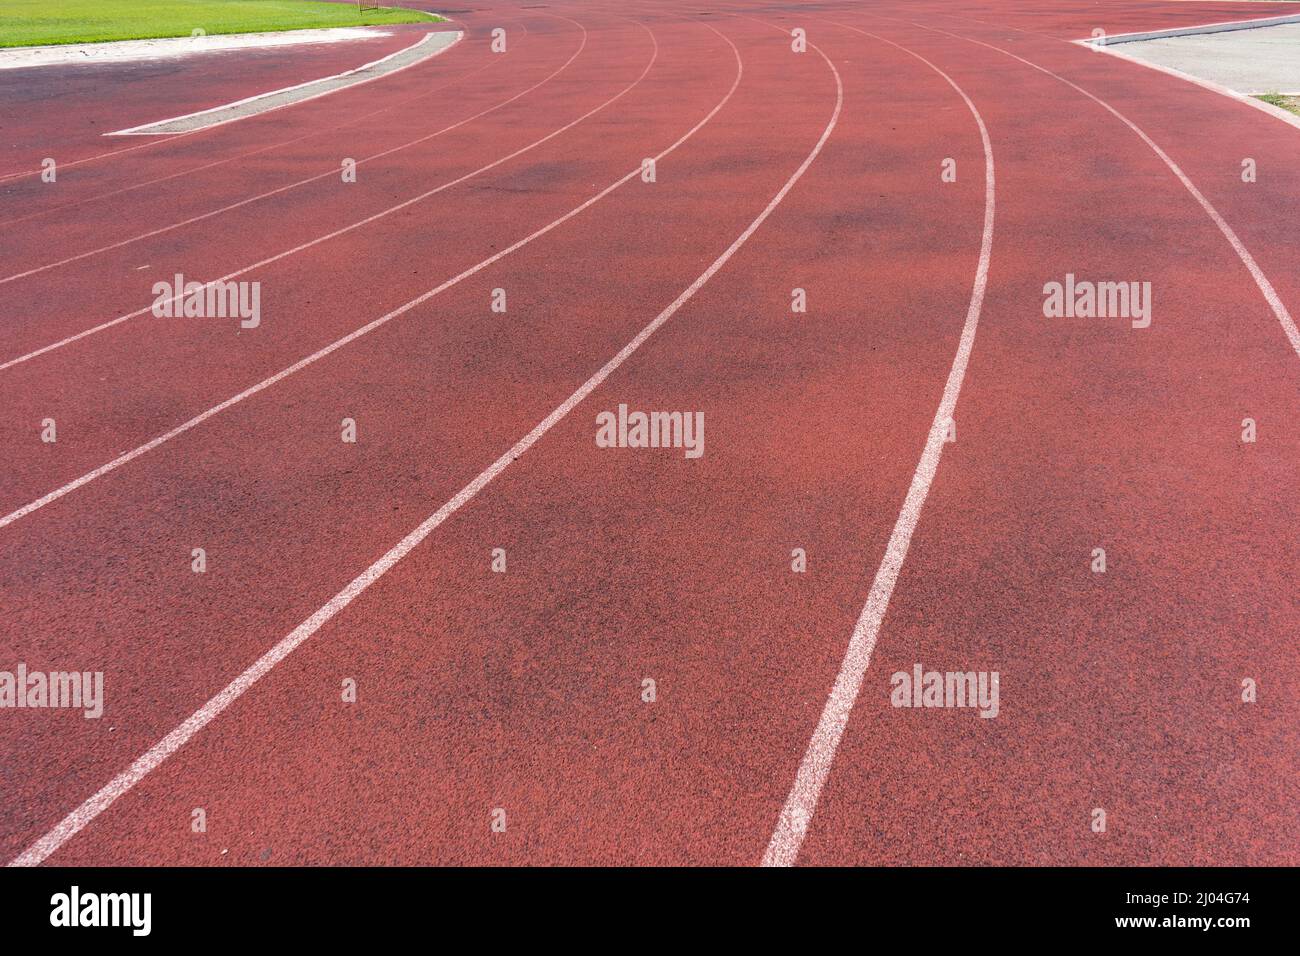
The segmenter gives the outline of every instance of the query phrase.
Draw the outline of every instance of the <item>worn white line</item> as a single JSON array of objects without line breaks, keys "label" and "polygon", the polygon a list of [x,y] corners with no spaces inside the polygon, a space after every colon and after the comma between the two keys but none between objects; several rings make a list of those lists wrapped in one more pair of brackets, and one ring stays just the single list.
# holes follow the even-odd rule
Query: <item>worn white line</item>
[{"label": "worn white line", "polygon": [[[38,865],[181,747],[253,685],[423,541],[437,527],[513,463],[617,369],[711,279],[762,224],[817,157],[838,121],[844,93],[838,72],[827,59],[837,83],[836,109],[812,151],[757,217],[713,263],[631,341],[535,427],[433,514],[207,703],[15,859],[8,865]],[[738,87],[744,68],[738,51],[728,38],[719,33],[731,45],[738,69],[734,83],[722,101],[682,138],[656,157],[656,161],[672,152],[719,112]],[[641,174],[639,167],[605,192]]]},{"label": "worn white line", "polygon": [[[430,290],[254,385],[168,431],[0,518],[0,529],[7,526],[160,446],[349,344],[489,266],[580,212],[631,178],[634,172],[560,218]],[[652,56],[639,77],[618,94],[588,113],[530,145],[491,164],[497,165],[560,134],[621,98],[643,80],[658,58],[658,44],[652,32],[647,29],[654,44]],[[132,317],[125,316],[66,340],[71,341]],[[331,234],[337,235],[402,207],[399,206]],[[1,369],[61,345],[57,343],[26,357],[7,363]],[[482,171],[478,170],[454,182],[446,184],[425,195],[447,188]],[[329,237],[324,237],[290,251],[296,251]],[[403,205],[410,205],[424,196],[407,201]],[[132,315],[140,315],[149,310],[143,309]]]},{"label": "worn white line", "polygon": [[1059,81],[1099,105],[1135,133],[1164,163],[1201,207],[1227,240],[1251,276],[1282,328],[1295,354],[1300,358],[1300,330],[1268,278],[1244,244],[1212,203],[1207,199],[1178,165],[1150,136],[1127,117],[1101,98],[1061,75],[1004,49],[977,39],[918,24],[913,25],[957,39],[980,45],[1009,57]]},{"label": "worn white line", "polygon": [[1114,44],[1097,44],[1094,37],[1067,41],[1047,33],[999,24],[962,14],[946,13],[948,17],[973,22],[1003,30],[1008,30],[1030,36],[1040,37],[1048,40],[1082,46],[1096,52],[1101,52],[1189,82],[1228,97],[1237,102],[1264,112],[1300,129],[1300,118],[1284,109],[1264,102],[1253,97],[1175,69],[1148,62],[1114,48]]},{"label": "worn white line", "polygon": [[975,338],[987,282],[992,247],[995,199],[993,154],[987,128],[977,108],[961,88],[948,74],[924,57],[892,41],[843,24],[835,24],[892,45],[922,62],[944,79],[961,96],[978,126],[985,156],[985,209],[980,252],[968,309],[957,350],[922,453],[864,607],[851,634],[846,653],[762,859],[763,866],[792,866],[797,858],[865,676],[893,590],[939,464],[949,423],[954,419],[956,405]]},{"label": "worn white line", "polygon": [[[334,168],[191,217],[125,239],[17,273],[0,278],[0,285],[6,284],[130,245],[140,241],[209,219],[320,180],[339,175],[339,167]],[[577,49],[558,69],[534,85],[491,107],[436,131],[382,151],[356,160],[356,166],[391,155],[435,138],[498,110],[544,85],[568,68],[584,50],[588,40],[587,29],[571,20],[582,30],[582,40]]]},{"label": "worn white line", "polygon": [[[393,102],[386,106],[354,117],[331,127],[317,128],[289,139],[264,145],[248,151],[183,169],[158,177],[26,213],[0,222],[0,228],[56,213],[63,210],[82,207],[91,203],[243,160],[301,142],[339,131],[433,95],[467,80],[478,73],[490,68],[509,56],[508,52],[490,58],[477,67],[421,92]],[[176,140],[192,134],[186,133],[170,137]],[[166,142],[160,139],[153,142]]]},{"label": "worn white line", "polygon": [[[654,35],[649,33],[654,46],[651,61],[638,79],[614,97],[563,127],[495,161],[453,180],[341,228],[239,269],[203,284],[205,289],[217,283],[224,282],[286,258],[379,220],[484,173],[537,147],[582,122],[620,98],[641,81],[657,58],[658,48]],[[151,304],[1,363],[0,367],[2,371],[149,313],[155,306]],[[179,299],[174,296],[166,302],[176,303]]]},{"label": "worn white line", "polygon": [[[179,140],[206,132],[206,130],[196,130],[192,132],[164,138],[162,137],[127,147],[108,151],[59,164],[60,171],[69,169],[122,154],[150,148],[164,144],[170,145]],[[41,175],[42,169],[38,168],[31,170],[18,170],[0,174],[0,184]],[[356,121],[362,120],[425,95],[421,94],[414,97],[399,101],[380,110],[358,117]],[[527,26],[521,21],[509,21],[517,24],[522,34],[527,35]],[[350,121],[330,129],[336,129],[351,125]],[[472,75],[476,70],[465,76]]]}]

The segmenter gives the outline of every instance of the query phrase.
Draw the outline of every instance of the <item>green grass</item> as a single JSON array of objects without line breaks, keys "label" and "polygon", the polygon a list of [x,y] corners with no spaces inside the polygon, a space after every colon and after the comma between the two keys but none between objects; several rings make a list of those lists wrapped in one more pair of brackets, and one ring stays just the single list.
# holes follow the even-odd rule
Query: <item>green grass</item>
[{"label": "green grass", "polygon": [[442,18],[419,11],[390,7],[359,12],[355,2],[307,2],[303,0],[0,0],[0,47],[8,47],[183,36],[189,36],[198,28],[211,35],[330,27],[437,21]]},{"label": "green grass", "polygon": [[1294,96],[1285,96],[1278,94],[1261,94],[1254,97],[1270,104],[1300,115],[1300,97]]}]

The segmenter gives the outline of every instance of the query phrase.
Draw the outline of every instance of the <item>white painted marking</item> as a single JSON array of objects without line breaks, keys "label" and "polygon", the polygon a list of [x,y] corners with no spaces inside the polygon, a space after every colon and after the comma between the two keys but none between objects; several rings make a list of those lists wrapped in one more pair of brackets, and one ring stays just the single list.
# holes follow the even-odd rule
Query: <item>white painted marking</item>
[{"label": "white painted marking", "polygon": [[[139,241],[190,225],[322,179],[339,175],[339,168],[335,166],[328,170],[201,214],[95,249],[19,273],[0,278],[1,285],[37,274],[129,245]],[[587,30],[579,25],[583,35],[579,47],[558,69],[537,83],[504,101],[437,131],[369,156],[357,160],[357,165],[387,156],[435,138],[503,107],[540,87],[565,70],[584,50],[588,37]],[[371,219],[378,218],[404,207],[400,205],[384,211]],[[405,205],[418,201],[439,190],[435,190],[408,201]],[[97,331],[117,323],[111,322],[90,331]],[[1,370],[24,359],[0,366]],[[470,175],[492,168],[491,164]],[[143,310],[132,315],[143,314]],[[338,233],[323,238],[331,238]]]},{"label": "white painted marking", "polygon": [[914,25],[985,47],[1001,53],[1061,82],[1099,105],[1134,132],[1165,164],[1203,209],[1227,240],[1249,273],[1276,317],[1294,352],[1300,358],[1300,330],[1265,274],[1228,223],[1171,157],[1138,126],[1108,103],[1061,75],[1006,50],[980,40],[955,34],[920,24]]},{"label": "white painted marking", "polygon": [[976,334],[985,291],[992,248],[995,201],[993,153],[985,123],[972,101],[953,79],[925,57],[882,37],[842,24],[834,24],[888,43],[921,61],[951,85],[968,107],[978,126],[986,161],[985,211],[980,253],[967,313],[959,344],[927,440],[863,609],[854,628],[840,668],[762,860],[763,866],[792,866],[796,860],[869,665],[883,619],[941,457],[948,426],[952,420]]},{"label": "white painted marking", "polygon": [[[560,218],[418,297],[326,346],[316,352],[168,431],[1,518],[0,529],[7,526],[98,478],[130,462],[300,370],[316,362],[473,275],[576,215],[627,181],[630,177],[625,177]],[[644,79],[657,59],[658,43],[648,28],[654,45],[652,56],[640,75],[627,87],[601,105],[531,144],[483,168],[352,225],[215,281],[222,281],[365,224],[502,163],[564,132],[603,109],[625,95]],[[1,365],[2,369],[152,310],[150,306]]]},{"label": "white painted marking", "polygon": [[[1173,68],[1146,62],[1126,53],[1117,50],[1106,44],[1098,45],[1093,37],[1067,41],[1047,33],[998,24],[965,14],[945,14],[950,17],[970,21],[1003,30],[1009,30],[1026,35],[1041,37],[1048,40],[1086,47],[1095,52],[1101,52],[1178,78],[1229,97],[1235,101],[1253,107],[1300,129],[1300,118],[1286,110],[1207,80],[1193,76]],[[900,22],[911,22],[892,17],[883,17]],[[1138,33],[1119,36],[1137,37]]]},{"label": "white painted marking", "polygon": [[[190,133],[182,134],[164,139],[160,138],[119,149],[111,150],[96,154],[76,160],[67,161],[59,164],[59,169],[64,170],[105,159],[122,154],[150,148],[166,143],[170,144],[174,141],[189,136],[197,135],[207,131],[203,130],[196,130]],[[35,169],[14,171],[0,175],[0,183],[10,182],[16,180],[38,176],[44,171],[40,168]],[[390,106],[377,111],[359,117],[358,121],[366,119],[379,113],[385,112],[394,107]],[[522,23],[518,23],[518,28],[525,36],[527,33],[527,27]],[[299,141],[295,139],[277,145],[286,145],[290,143]],[[351,124],[345,123],[331,129],[337,129]],[[16,218],[5,222],[13,222],[18,221]],[[465,75],[469,76],[477,70]],[[410,101],[408,100],[403,100],[402,103]],[[103,196],[99,196],[94,198],[103,198]],[[418,96],[410,99],[418,99]]]},{"label": "white painted marking", "polygon": [[[119,195],[242,160],[344,129],[437,93],[449,86],[463,82],[472,76],[498,63],[511,53],[509,51],[499,57],[491,57],[478,67],[464,74],[450,78],[446,82],[405,98],[396,100],[381,108],[357,116],[331,127],[314,129],[300,135],[221,159],[179,170],[173,173],[61,204],[48,207],[0,221],[0,227],[8,226]],[[140,146],[100,155],[106,156],[160,143],[165,140],[155,140]],[[175,134],[173,140],[205,131],[196,130],[191,133]]]},{"label": "white painted marking", "polygon": [[[827,59],[837,83],[837,101],[832,117],[812,151],[758,216],[704,272],[626,346],[517,443],[439,509],[195,713],[9,864],[13,866],[40,864],[184,744],[260,679],[424,540],[437,527],[472,498],[534,444],[597,387],[681,308],[735,253],[764,222],[819,154],[839,119],[844,93],[838,72]],[[691,137],[729,101],[744,73],[738,50],[728,39],[737,63],[737,76],[726,96],[698,124],[654,159],[662,159]],[[640,166],[601,194],[640,175]]]},{"label": "white painted marking", "polygon": [[[544,143],[609,105],[628,91],[624,91],[614,98],[562,128],[505,157],[419,195],[356,222],[205,283],[205,288],[219,282],[224,282],[298,253],[383,218],[457,185],[516,157]],[[0,372],[4,370],[151,312],[152,304],[1,363]],[[651,64],[657,55],[657,42],[651,33],[651,41],[655,44]],[[460,122],[468,122],[477,117],[471,117]]]},{"label": "white painted marking", "polygon": [[[108,136],[143,135],[175,135],[179,132],[191,132],[197,129],[210,129],[253,116],[310,101],[341,90],[350,89],[393,75],[441,54],[463,39],[464,31],[431,31],[413,44],[379,59],[346,71],[248,97],[215,107],[104,134]],[[384,69],[345,85],[333,87],[314,94],[293,98],[289,95],[313,86],[328,84],[353,75],[375,70],[397,57],[405,57],[436,38],[443,39],[449,33],[455,33],[450,41],[424,56],[390,69]],[[159,128],[182,121],[204,116],[216,116],[245,105],[268,100],[264,108],[224,120],[215,120],[186,130],[173,132]],[[287,98],[286,102],[270,105],[269,100],[282,97]]]}]

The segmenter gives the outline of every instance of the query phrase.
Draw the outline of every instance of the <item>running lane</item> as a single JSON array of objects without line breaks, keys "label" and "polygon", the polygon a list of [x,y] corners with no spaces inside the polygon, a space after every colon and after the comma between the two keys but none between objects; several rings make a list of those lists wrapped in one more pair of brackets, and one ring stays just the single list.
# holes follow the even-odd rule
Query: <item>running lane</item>
[{"label": "running lane", "polygon": [[[954,136],[944,147],[974,171],[984,164],[976,128],[950,86],[918,62],[886,44],[859,58],[846,37],[822,39],[844,75],[844,112],[824,150],[756,235],[652,341],[510,470],[200,736],[91,826],[58,859],[242,860],[571,861],[754,860],[785,782],[775,769],[819,704],[821,670],[831,666],[869,566],[885,545],[893,499],[906,480],[952,357],[975,270],[984,208],[982,179],[940,185],[941,155],[928,144],[933,110],[952,111]],[[574,348],[571,328],[601,329],[555,379],[529,350],[515,353],[509,377],[491,382],[508,404],[484,396],[419,421],[464,435],[503,418],[516,387],[555,382],[552,399],[513,418],[516,438],[671,299],[764,207],[828,127],[837,97],[833,74],[814,52],[796,56],[780,32],[747,19],[717,22],[741,46],[746,76],[733,102],[658,173],[658,183],[611,195],[596,251],[618,284],[590,283],[595,263],[568,258],[591,240],[579,232],[502,262],[503,274],[467,291],[463,307],[482,316],[493,284],[506,288],[536,336],[548,328]],[[593,414],[623,401],[637,408],[703,409],[707,424],[705,457],[596,449]],[[196,843],[185,826],[146,828],[145,819],[170,819],[196,792],[221,830]],[[455,455],[484,464],[509,443],[462,439]],[[362,690],[359,709],[336,707],[335,685],[350,675]],[[883,94],[901,73],[915,82],[904,105]],[[507,837],[494,840],[487,826],[494,806],[507,810]],[[485,370],[486,356],[457,343],[458,363]],[[422,361],[428,349],[409,325],[403,348]],[[448,453],[400,446],[413,465]],[[792,548],[809,552],[810,573],[791,572]],[[809,313],[791,313],[791,288],[808,292]],[[506,548],[507,573],[491,572],[491,548]],[[643,678],[657,680],[657,702],[641,703]],[[496,332],[497,352],[512,340],[509,324]],[[908,281],[920,271],[939,277],[923,288]],[[425,514],[450,496],[429,494]]]},{"label": "running lane", "polygon": [[141,141],[102,138],[106,133],[219,105],[358,67],[410,46],[430,29],[449,29],[451,24],[395,27],[378,29],[372,38],[295,46],[287,56],[284,46],[118,63],[59,65],[0,70],[0,129],[4,145],[0,161],[0,180],[39,168],[46,156],[68,164],[111,150],[137,144]]},{"label": "running lane", "polygon": [[[1295,863],[1297,669],[1291,645],[1299,619],[1291,574],[1300,551],[1294,487],[1300,459],[1297,401],[1300,361],[1256,283],[1214,223],[1150,147],[1102,107],[1056,80],[994,50],[895,20],[859,16],[855,21],[916,47],[949,70],[983,110],[999,154],[998,240],[985,320],[958,413],[957,442],[946,451],[800,860],[810,864],[1226,864]],[[1043,284],[1080,279],[1150,282],[1154,301],[1150,328],[1134,328],[1130,319],[1044,318]],[[974,710],[894,707],[892,675],[922,670],[1000,673],[998,716],[982,720]],[[1275,119],[1198,90],[1195,101],[1236,148],[1284,150]],[[1045,40],[1024,41],[1016,50],[1027,59],[1056,57],[1087,88],[1119,64]],[[1246,236],[1277,228],[1278,211],[1294,204],[1294,185],[1278,176],[1266,187],[1273,209],[1223,204]],[[1242,187],[1237,158],[1220,156],[1219,169],[1200,169],[1212,196]],[[1163,122],[1149,132],[1182,160],[1188,135]],[[1243,443],[1244,418],[1268,423],[1266,437]],[[1242,703],[1246,678],[1270,690],[1255,704]],[[1001,45],[1006,34],[970,28],[953,31]],[[1285,261],[1299,252],[1292,235],[1278,252]],[[1282,298],[1296,299],[1279,270]]]},{"label": "running lane", "polygon": [[[480,147],[489,153],[510,142],[509,133],[530,128],[521,111],[550,95],[564,96],[563,77],[586,74],[585,86],[593,93],[620,74],[578,22],[560,20],[561,36],[537,39],[511,55],[523,60],[513,71],[498,68],[479,75],[473,97],[458,97],[431,110],[427,103],[402,104],[382,117],[383,135],[377,135],[366,122],[330,137],[301,140],[230,163],[204,166],[181,178],[160,178],[155,171],[141,173],[139,181],[153,184],[148,190],[108,197],[105,211],[118,210],[116,217],[86,216],[81,205],[69,206],[37,219],[22,220],[6,233],[0,295],[30,321],[68,312],[80,287],[98,288],[106,305],[119,301],[118,289],[146,278],[138,274],[162,258],[184,268],[186,254],[200,258],[208,268],[247,263],[249,252],[280,250],[277,240],[309,238],[365,215],[406,196],[406,189],[443,170],[463,169],[477,157],[479,119],[491,117],[508,131]],[[355,163],[355,183],[344,178],[344,164],[349,159]]]},{"label": "running lane", "polygon": [[[377,86],[362,84],[283,109],[250,116],[237,122],[183,134],[99,139],[93,152],[79,159],[59,159],[57,189],[39,179],[38,171],[0,177],[0,193],[6,200],[5,224],[31,219],[83,202],[88,213],[100,211],[92,202],[256,155],[313,137],[325,136],[378,117],[388,117],[396,110],[418,102],[427,109],[447,98],[460,98],[475,87],[467,81],[488,69],[509,63],[508,55],[492,55],[487,45],[471,42],[477,35],[473,27],[450,24],[467,35],[435,57],[382,78]],[[101,121],[117,130],[128,117],[107,104],[95,104]],[[520,43],[528,30],[523,20],[500,21]],[[282,88],[268,79],[259,92]],[[213,94],[211,106],[228,102]],[[384,130],[383,120],[370,129],[376,132]]]},{"label": "running lane", "polygon": [[[497,252],[504,236],[514,240],[562,215],[592,194],[591,182],[607,179],[657,148],[656,129],[630,130],[620,137],[615,167],[599,149],[611,130],[601,122],[628,109],[652,109],[665,81],[653,77],[662,49],[651,31],[625,21],[595,43],[639,41],[641,60],[602,71],[599,84],[588,76],[581,100],[562,99],[551,114],[537,113],[528,127],[515,118],[511,128],[488,127],[480,159],[466,157],[419,193],[413,181],[400,205],[380,196],[384,206],[367,217],[351,208],[339,228],[286,248],[291,237],[281,237],[268,261],[247,273],[247,280],[260,283],[262,325],[245,329],[238,320],[160,320],[147,311],[109,329],[5,370],[0,385],[27,417],[60,419],[77,436],[61,456],[50,457],[16,430],[15,459],[3,493],[10,504],[7,514],[117,457],[126,441],[133,448],[278,372],[426,291],[432,282],[452,277]],[[160,270],[162,276],[220,274],[225,265],[175,256]],[[155,275],[140,275],[132,287],[147,304]],[[661,65],[671,73],[686,63],[679,51],[664,51]],[[54,396],[40,384],[51,378],[76,382]],[[333,196],[345,206],[350,184],[335,184]]]},{"label": "running lane", "polygon": [[[821,4],[815,9],[584,4],[595,67],[388,169],[390,197],[361,192],[372,211],[431,187],[432,175],[494,161],[628,92],[535,149],[362,230],[264,269],[266,320],[256,340],[232,327],[131,322],[0,372],[0,393],[15,409],[5,501],[16,507],[462,272],[464,277],[371,333],[0,530],[0,660],[107,672],[108,710],[99,722],[64,711],[21,711],[0,726],[0,849],[20,854],[315,612],[496,460],[504,470],[167,760],[43,849],[53,863],[758,863],[770,841],[896,524],[971,309],[986,211],[985,153],[969,101],[988,128],[997,174],[993,261],[955,422],[901,569],[866,678],[795,858],[802,863],[1297,863],[1295,599],[1298,362],[1282,321],[1208,212],[1131,127],[1048,69],[1112,104],[1166,150],[1294,308],[1295,129],[1214,94],[1062,42],[1062,38],[1242,15],[1276,5],[1107,3]],[[597,448],[594,415],[618,407],[705,413],[704,453]],[[1000,672],[999,713],[890,707],[890,675],[913,668]],[[1152,283],[1153,320],[1044,318],[1043,284],[1066,276]],[[672,318],[516,461],[508,450],[685,290],[695,291]],[[334,191],[237,227],[260,250],[293,230],[356,219]],[[86,290],[114,274],[70,269],[57,309],[33,300],[23,329],[84,328],[118,311],[85,315]],[[537,71],[572,31],[516,6],[540,38]],[[234,249],[201,235],[166,252],[187,264]],[[702,287],[699,277],[777,197],[771,215]],[[656,173],[601,192],[685,135]],[[37,440],[46,408],[61,422],[57,447]],[[1241,703],[1242,679],[1258,682],[1259,703]],[[1241,182],[1242,157],[1257,159],[1259,180]],[[207,573],[191,572],[192,548],[206,548]],[[357,443],[339,441],[344,417],[357,422]],[[794,26],[817,46],[794,54]]]},{"label": "running lane", "polygon": [[[10,742],[44,767],[30,777],[25,805],[54,820],[93,789],[74,785],[97,774],[96,787],[174,725],[331,594],[532,425],[647,321],[642,309],[628,309],[628,301],[668,302],[739,232],[807,151],[815,135],[791,139],[775,129],[757,143],[777,165],[746,199],[718,210],[714,222],[702,228],[687,198],[673,217],[662,217],[653,191],[607,210],[629,191],[673,187],[633,180],[538,242],[521,267],[501,259],[506,275],[485,274],[321,365],[145,460],[121,481],[93,483],[62,512],[47,509],[4,530],[23,535],[32,556],[45,521],[54,518],[62,541],[79,538],[105,572],[129,553],[128,565],[186,570],[161,606],[155,584],[131,571],[88,597],[78,616],[113,620],[78,653],[102,658],[110,645],[123,701],[133,700],[107,745],[99,731],[49,724],[49,732],[61,734],[61,755],[37,746],[31,734]],[[497,176],[483,192],[492,197],[537,192],[539,202],[555,203],[551,188],[567,193],[563,170],[580,172],[588,198],[694,130],[698,131],[662,160],[661,177],[690,160],[725,180],[714,153],[763,102],[778,64],[759,64],[743,110],[727,102],[739,75],[737,56],[724,38],[701,23],[656,24],[662,67],[646,77],[648,88],[620,101],[591,139],[552,141],[548,162]],[[17,614],[14,653],[60,656],[58,626],[34,601]],[[209,555],[225,553],[223,574],[190,577],[189,558],[175,566],[170,553],[201,528]],[[234,509],[227,493],[257,472],[277,479]],[[640,283],[590,289],[575,280],[611,267]],[[517,220],[474,223],[471,228],[494,230],[502,247],[531,227]],[[487,305],[497,282],[510,291],[510,313],[495,320]],[[355,447],[339,442],[338,420],[355,417],[361,439]],[[247,426],[274,420],[279,438],[267,445]],[[61,546],[44,569],[74,572]],[[14,852],[35,835],[18,826],[7,836]],[[696,152],[693,139],[711,130],[713,121],[726,125]],[[162,692],[177,704],[161,714],[155,706]],[[176,636],[164,650],[155,639],[166,632]],[[207,620],[197,643],[191,623]],[[672,265],[669,272],[646,267],[656,261]],[[284,441],[298,449],[286,459]]]},{"label": "running lane", "polygon": [[[1042,36],[1073,40],[1092,36],[1095,28],[1111,35],[1296,14],[1294,4],[1262,2],[1184,2],[1180,0],[1065,0],[1061,2],[1025,4],[994,0],[974,0],[958,4],[927,2],[913,4],[885,3],[873,5],[871,10],[930,23],[945,17],[954,17],[1036,33]],[[857,4],[835,3],[827,6],[852,13]]]}]

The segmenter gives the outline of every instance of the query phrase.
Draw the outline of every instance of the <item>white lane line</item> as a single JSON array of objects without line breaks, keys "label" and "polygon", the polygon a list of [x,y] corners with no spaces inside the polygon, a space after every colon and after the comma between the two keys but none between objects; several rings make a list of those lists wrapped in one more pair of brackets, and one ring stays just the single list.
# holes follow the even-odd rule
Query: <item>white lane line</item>
[{"label": "white lane line", "polygon": [[[210,211],[109,244],[31,269],[0,278],[0,285],[9,283],[133,244],[139,241],[169,232],[263,200],[320,180],[339,175],[338,166],[321,173],[269,190]],[[588,33],[581,24],[576,24],[582,31],[582,40],[576,51],[559,68],[539,82],[504,101],[434,132],[357,160],[356,165],[382,158],[431,140],[495,111],[534,91],[567,69],[582,52],[587,43]]]},{"label": "white lane line", "polygon": [[[1249,106],[1300,129],[1300,117],[1284,109],[1210,81],[1183,72],[1174,68],[1151,63],[1116,49],[1113,44],[1097,45],[1094,38],[1066,41],[1050,34],[997,24],[975,17],[959,14],[945,14],[951,18],[965,20],[1002,30],[1009,30],[1026,35],[1039,37],[1056,42],[1063,42],[1087,47],[1096,52],[1100,52],[1180,79],[1225,96],[1240,104]],[[1283,95],[1295,95],[1277,91]]]},{"label": "white lane line", "polygon": [[[116,149],[59,164],[61,171],[115,156],[164,144],[171,145],[175,141],[204,132],[204,130],[196,130],[190,133],[182,134],[167,138],[161,138],[120,149]],[[13,171],[0,175],[0,184],[40,175],[42,169]],[[391,106],[367,115],[358,118],[358,121],[388,110]],[[517,24],[523,35],[527,35],[527,27],[521,20]],[[396,106],[411,101],[407,99],[394,104]],[[351,123],[344,123],[334,129],[349,125]],[[425,94],[420,94],[410,99],[416,99]]]},{"label": "white lane line", "polygon": [[[161,177],[134,183],[105,192],[27,213],[23,215],[0,221],[0,227],[8,226],[71,208],[85,205],[108,198],[245,159],[350,127],[418,100],[426,98],[462,82],[498,63],[513,52],[514,47],[499,56],[490,56],[479,66],[436,86],[392,103],[377,110],[362,114],[331,127],[315,129],[292,138],[263,146],[222,159],[187,168]],[[192,134],[178,134],[170,139],[179,139]],[[167,141],[160,139],[144,145],[153,145]],[[522,24],[516,25],[526,34]]]},{"label": "white lane line", "polygon": [[1300,359],[1300,330],[1264,272],[1236,234],[1217,209],[1201,192],[1172,158],[1139,127],[1107,102],[1061,75],[1004,49],[974,38],[960,35],[914,22],[913,25],[963,41],[980,45],[1003,54],[1061,82],[1099,105],[1134,132],[1165,164],[1202,208],[1227,240],[1251,276],[1282,328],[1294,352]]},{"label": "white lane line", "polygon": [[[187,421],[16,510],[0,519],[1,529],[139,457],[336,351],[482,270],[576,215],[639,173],[638,169],[548,225],[408,302]],[[536,142],[458,180],[442,185],[424,196],[440,191],[514,157],[560,134],[616,101],[630,91],[644,79],[657,59],[659,47],[653,32],[647,29],[654,44],[652,56],[640,75],[630,85],[606,102]],[[143,309],[6,364],[0,369],[150,310]],[[331,234],[337,235],[419,200],[421,196]],[[326,236],[258,264],[265,264],[331,237]]]},{"label": "white lane line", "polygon": [[968,309],[958,347],[922,453],[864,607],[853,630],[843,661],[762,859],[763,866],[792,866],[795,862],[863,682],[893,590],[942,455],[948,424],[952,419],[974,342],[985,292],[992,247],[995,201],[993,152],[986,126],[977,108],[963,90],[948,74],[920,55],[892,41],[843,24],[835,24],[889,44],[918,59],[944,79],[961,96],[978,126],[985,156],[985,209],[980,253]]},{"label": "white lane line", "polygon": [[[658,46],[654,35],[647,29],[653,44],[652,58],[643,73],[628,87],[606,102],[555,131],[495,161],[453,180],[336,230],[204,283],[204,288],[235,278],[370,224],[484,173],[533,149],[577,125],[625,95],[643,79],[657,58]],[[146,306],[1,363],[0,372],[135,318],[151,313],[153,303]],[[175,303],[179,299],[174,296],[168,302]]]},{"label": "white lane line", "polygon": [[[182,138],[178,136],[168,140],[158,140],[147,142],[124,148],[108,151],[79,159],[62,163],[57,167],[61,171],[114,156],[156,146],[161,142],[168,142]],[[20,170],[0,175],[0,184],[41,175],[42,169],[34,170]],[[183,135],[196,135],[200,130],[193,133]]]},{"label": "white lane line", "polygon": [[[440,508],[208,702],[8,865],[29,866],[41,863],[184,744],[280,662],[424,540],[437,527],[513,463],[616,370],[712,278],[763,223],[818,156],[837,123],[843,102],[843,86],[835,66],[823,56],[835,77],[837,88],[836,104],[832,116],[813,149],[758,216],[706,270],[608,362],[519,441]],[[668,155],[708,121],[725,105],[737,88],[744,70],[738,51],[728,38],[719,33],[730,44],[737,63],[737,75],[727,95],[700,123],[655,159]],[[639,168],[618,182],[625,182],[641,173]]]}]

